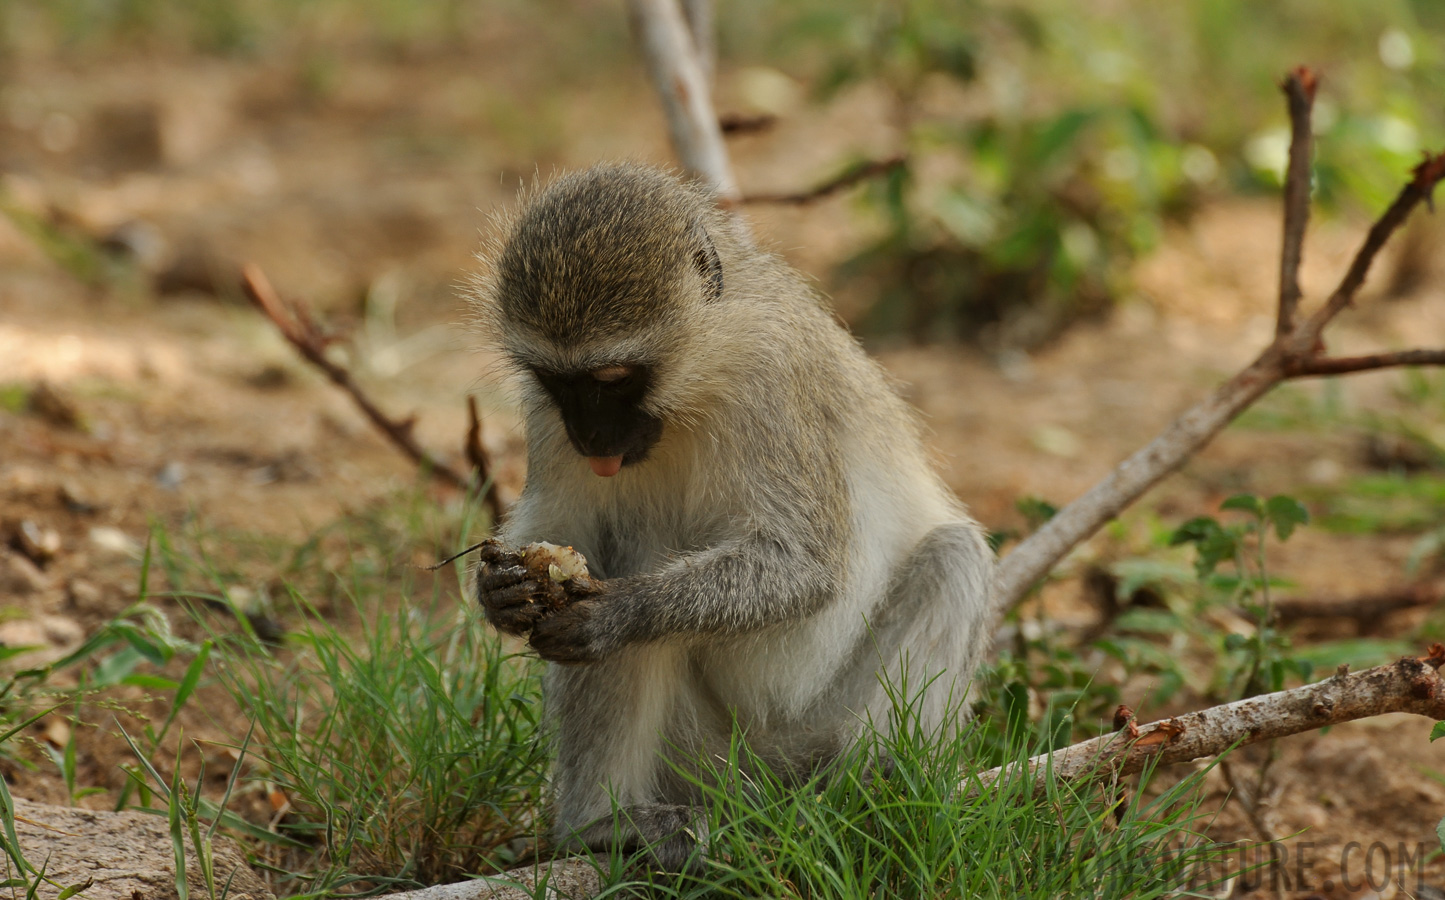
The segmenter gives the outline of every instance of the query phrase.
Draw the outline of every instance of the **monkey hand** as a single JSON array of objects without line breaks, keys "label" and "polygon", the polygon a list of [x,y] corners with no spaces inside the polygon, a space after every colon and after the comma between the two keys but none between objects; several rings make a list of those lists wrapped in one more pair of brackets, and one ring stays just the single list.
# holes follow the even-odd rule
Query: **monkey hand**
[{"label": "monkey hand", "polygon": [[[536,622],[546,613],[546,607],[542,600],[548,595],[548,585],[531,578],[527,568],[521,564],[520,554],[504,552],[493,553],[490,560],[485,554],[477,565],[475,578],[477,598],[489,623],[503,633],[521,636],[528,634]],[[517,556],[514,561],[509,556]]]},{"label": "monkey hand", "polygon": [[585,558],[572,548],[544,542],[533,543],[514,549],[496,540],[487,540],[481,545],[476,573],[477,596],[489,622],[500,631],[519,636],[528,634],[540,619],[598,592],[600,584],[588,574]]},{"label": "monkey hand", "polygon": [[543,660],[566,665],[583,665],[598,662],[617,649],[619,643],[605,626],[607,605],[602,599],[583,599],[538,619],[533,627],[529,641],[530,645]]}]

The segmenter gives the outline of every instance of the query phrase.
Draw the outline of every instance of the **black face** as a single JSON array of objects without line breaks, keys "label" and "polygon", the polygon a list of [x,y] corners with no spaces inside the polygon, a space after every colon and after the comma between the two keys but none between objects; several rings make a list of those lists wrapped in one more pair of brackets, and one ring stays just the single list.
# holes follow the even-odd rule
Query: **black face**
[{"label": "black face", "polygon": [[568,436],[578,453],[587,457],[621,457],[624,466],[642,461],[661,437],[663,421],[642,408],[642,402],[651,383],[652,373],[648,367],[639,365],[612,365],[588,371],[559,373],[536,369],[533,373],[558,407]]}]

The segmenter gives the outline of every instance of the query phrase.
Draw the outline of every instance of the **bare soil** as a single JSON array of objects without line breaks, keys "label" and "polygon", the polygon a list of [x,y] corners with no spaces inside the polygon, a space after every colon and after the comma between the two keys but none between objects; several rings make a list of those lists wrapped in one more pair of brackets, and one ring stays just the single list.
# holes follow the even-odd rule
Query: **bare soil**
[{"label": "bare soil", "polygon": [[[312,89],[298,60],[222,60],[122,54],[89,62],[30,60],[14,65],[0,97],[0,186],[11,217],[0,217],[0,385],[49,385],[57,399],[0,413],[0,640],[64,649],[136,600],[138,548],[153,521],[299,539],[414,482],[418,474],[336,390],[303,365],[264,320],[239,299],[234,271],[241,260],[260,263],[285,296],[305,298],[351,338],[339,348],[380,403],[397,414],[417,413],[419,440],[460,464],[467,392],[479,395],[503,496],[515,496],[525,475],[517,426],[487,357],[472,351],[460,289],[489,211],[513,197],[519,177],[621,156],[667,162],[665,139],[650,96],[633,68],[578,86],[539,85],[482,56],[353,54],[326,90]],[[1082,324],[1039,353],[991,355],[960,347],[879,346],[878,354],[925,416],[949,483],[989,528],[1020,528],[1014,502],[1027,495],[1067,502],[1263,345],[1270,332],[1278,222],[1272,202],[1219,199],[1169,234],[1165,247],[1138,268],[1135,290],[1108,320]],[[1445,813],[1445,752],[1428,742],[1429,723],[1391,716],[1281,742],[1265,779],[1257,824],[1233,801],[1210,826],[1218,838],[1286,837],[1292,853],[1312,841],[1308,887],[1292,883],[1294,896],[1410,896],[1415,873],[1358,890],[1366,848],[1438,848],[1434,826]],[[1150,520],[1176,525],[1236,492],[1293,493],[1342,484],[1373,465],[1365,431],[1346,422],[1321,428],[1231,429],[1125,519],[1126,528],[1083,547],[1068,569],[1136,547]],[[733,144],[744,185],[760,192],[807,186],[847,153],[887,150],[887,137],[873,96],[864,89]],[[1413,533],[1343,535],[1309,527],[1272,557],[1302,595],[1350,596],[1404,583]],[[803,209],[755,209],[759,233],[836,295],[844,315],[856,314],[868,298],[825,279],[830,265],[867,237],[868,221],[845,196]],[[1439,344],[1445,335],[1445,271],[1399,297],[1370,296],[1341,320],[1335,350]],[[1445,409],[1409,407],[1397,372],[1340,381],[1337,402],[1358,414],[1405,415],[1445,445]],[[1359,223],[1322,222],[1307,244],[1306,296],[1321,297],[1360,234]],[[496,94],[545,90],[549,140],[485,113]],[[80,778],[114,791],[124,748],[101,732],[86,743]],[[83,248],[108,242],[116,251],[90,251],[92,269],[60,263],[25,226],[32,222]],[[1089,623],[1077,577],[1053,583],[1042,597],[1062,622]],[[7,772],[17,796],[55,802],[65,797],[53,768]],[[1411,610],[1372,626],[1377,635],[1415,638],[1431,610]],[[1239,783],[1254,785],[1266,751],[1250,751],[1232,762]],[[1445,885],[1445,865],[1419,862],[1427,884]],[[23,529],[53,543],[45,553],[26,545]],[[1228,784],[1215,773],[1211,802],[1222,803]],[[1296,396],[1319,397],[1321,385],[1291,387]],[[104,809],[114,794],[85,801]]]}]

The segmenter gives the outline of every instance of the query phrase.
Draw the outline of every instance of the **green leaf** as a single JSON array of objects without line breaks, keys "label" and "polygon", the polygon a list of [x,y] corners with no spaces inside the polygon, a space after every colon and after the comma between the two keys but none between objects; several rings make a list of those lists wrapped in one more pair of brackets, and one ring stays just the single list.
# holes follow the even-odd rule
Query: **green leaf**
[{"label": "green leaf", "polygon": [[1083,130],[1095,117],[1095,111],[1081,109],[1074,109],[1065,111],[1046,123],[1036,134],[1027,149],[1025,165],[1032,169],[1039,169],[1049,164],[1062,151],[1072,146]]},{"label": "green leaf", "polygon": [[1430,741],[1432,742],[1445,736],[1445,721],[1441,721],[1436,723],[1432,729],[1430,736]]},{"label": "green leaf", "polygon": [[1256,496],[1249,494],[1236,494],[1223,501],[1220,506],[1220,510],[1239,510],[1248,512],[1261,518],[1264,514],[1259,500]]},{"label": "green leaf", "polygon": [[1041,498],[1032,496],[1028,496],[1018,499],[1015,504],[1016,508],[1025,518],[1031,530],[1035,530],[1050,520],[1057,514],[1058,510],[1056,506]]},{"label": "green leaf", "polygon": [[161,729],[160,735],[164,736],[180,711],[195,690],[209,658],[213,643],[210,639],[203,642],[199,652],[189,665],[180,685],[177,687],[171,707]]},{"label": "green leaf", "polygon": [[57,900],[66,900],[90,888],[93,884],[92,878],[83,883],[79,883],[68,886],[61,891],[57,896]]},{"label": "green leaf", "polygon": [[1445,849],[1445,818],[1442,818],[1436,827],[1437,840],[1440,842],[1442,849]]},{"label": "green leaf", "polygon": [[1234,531],[1225,528],[1212,518],[1198,517],[1183,524],[1171,535],[1169,543],[1173,546],[1189,543],[1196,544],[1198,555],[1195,563],[1196,575],[1201,581],[1213,574],[1220,563],[1234,558],[1238,549],[1239,535]]},{"label": "green leaf", "polygon": [[1308,510],[1295,498],[1283,495],[1272,496],[1266,503],[1264,514],[1266,519],[1274,526],[1276,533],[1281,541],[1287,540],[1297,526],[1307,524],[1309,520]]},{"label": "green leaf", "polygon": [[144,658],[157,667],[164,666],[172,654],[172,650],[163,643],[155,640],[154,636],[129,623],[119,623],[115,626],[118,633]]}]

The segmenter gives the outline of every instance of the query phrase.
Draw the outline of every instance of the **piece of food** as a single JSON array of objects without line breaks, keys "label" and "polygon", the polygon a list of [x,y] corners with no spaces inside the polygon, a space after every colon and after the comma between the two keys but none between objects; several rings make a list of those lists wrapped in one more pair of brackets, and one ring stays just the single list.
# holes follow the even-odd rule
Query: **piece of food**
[{"label": "piece of food", "polygon": [[559,609],[597,590],[597,583],[589,574],[585,557],[570,546],[564,546],[546,542],[530,543],[516,550],[493,540],[483,542],[479,555],[483,561],[492,565],[518,565],[526,570],[528,580],[535,582],[544,589],[534,601],[543,603],[550,609]]}]

